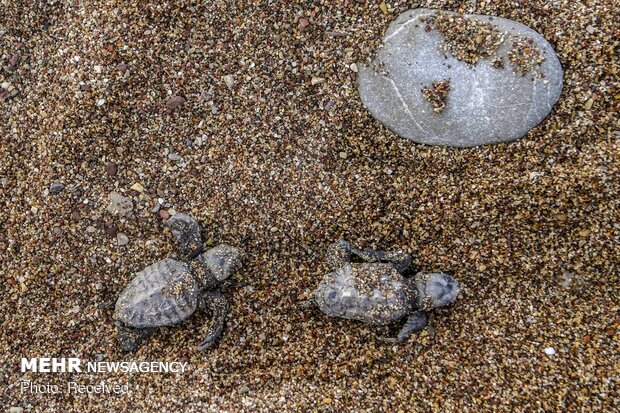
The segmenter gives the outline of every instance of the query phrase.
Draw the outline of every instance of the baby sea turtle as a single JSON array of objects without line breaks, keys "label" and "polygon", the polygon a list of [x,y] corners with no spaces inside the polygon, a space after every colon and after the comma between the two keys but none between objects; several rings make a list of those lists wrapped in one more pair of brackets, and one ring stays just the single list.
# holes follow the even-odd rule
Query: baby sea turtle
[{"label": "baby sea turtle", "polygon": [[138,347],[143,340],[149,336],[159,327],[177,324],[188,318],[198,307],[211,309],[213,316],[213,320],[205,338],[199,346],[201,351],[212,345],[222,333],[228,309],[227,300],[219,289],[219,284],[241,267],[241,250],[228,245],[221,244],[203,253],[199,223],[193,218],[185,214],[175,214],[167,222],[180,247],[181,258],[170,257],[157,262],[137,273],[135,277],[120,294],[116,302],[114,316],[117,327],[117,339],[125,351],[132,351]]},{"label": "baby sea turtle", "polygon": [[[409,279],[403,275],[412,262],[412,257],[404,252],[388,252],[353,248],[347,241],[341,240],[331,245],[328,250],[327,261],[332,271],[324,277],[314,294],[314,300],[322,312],[329,316],[357,320],[375,325],[388,325],[406,318],[406,322],[398,334],[398,341],[403,342],[414,332],[422,330],[428,322],[428,312],[434,308],[446,306],[455,301],[459,291],[459,283],[449,275],[441,273],[419,273]],[[352,262],[352,256],[356,256],[364,262]]]}]

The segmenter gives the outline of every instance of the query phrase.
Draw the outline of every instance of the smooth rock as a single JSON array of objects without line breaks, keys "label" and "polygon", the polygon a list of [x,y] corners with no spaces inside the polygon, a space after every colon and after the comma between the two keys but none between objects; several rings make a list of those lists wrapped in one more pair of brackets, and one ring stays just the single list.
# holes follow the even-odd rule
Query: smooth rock
[{"label": "smooth rock", "polygon": [[561,65],[551,45],[537,32],[517,22],[497,17],[460,14],[429,9],[415,9],[403,13],[391,23],[383,38],[383,45],[370,65],[359,65],[358,88],[363,103],[375,118],[399,135],[420,143],[464,147],[511,141],[521,137],[538,124],[550,113],[562,90],[563,74]]}]

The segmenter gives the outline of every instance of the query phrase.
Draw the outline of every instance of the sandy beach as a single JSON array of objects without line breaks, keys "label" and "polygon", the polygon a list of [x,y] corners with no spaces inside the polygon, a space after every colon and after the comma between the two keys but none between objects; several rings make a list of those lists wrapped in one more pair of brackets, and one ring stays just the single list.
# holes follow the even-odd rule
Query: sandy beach
[{"label": "sandy beach", "polygon": [[[620,193],[618,20],[619,6],[612,1],[363,1],[24,1],[7,0],[0,9],[0,81],[18,92],[0,99],[0,408],[8,412],[212,412],[620,412]],[[525,24],[548,39],[564,68],[564,89],[551,114],[523,138],[514,142],[464,149],[423,145],[398,137],[369,114],[357,94],[357,65],[370,61],[390,21],[414,6],[499,16]],[[201,222],[207,247],[223,242],[244,248],[243,268],[224,284],[231,309],[222,339],[205,353],[196,350],[211,317],[200,310],[179,327],[161,329],[135,353],[123,353],[116,342],[112,310],[107,306],[140,269],[175,252],[174,238],[163,222],[176,211],[191,214]],[[416,269],[445,271],[458,279],[464,289],[455,303],[432,314],[430,327],[399,346],[379,340],[380,336],[396,336],[399,326],[378,329],[358,322],[332,318],[303,305],[328,269],[325,259],[326,246],[340,238],[364,247],[404,250],[413,255]],[[20,359],[36,357],[70,357],[88,361],[154,361],[188,363],[184,373],[89,372],[49,374],[20,371]],[[99,384],[128,387],[128,394],[90,394],[68,391],[68,383]],[[130,199],[132,208],[125,216],[107,211],[112,191]],[[21,387],[23,381],[60,388],[56,394]]]}]

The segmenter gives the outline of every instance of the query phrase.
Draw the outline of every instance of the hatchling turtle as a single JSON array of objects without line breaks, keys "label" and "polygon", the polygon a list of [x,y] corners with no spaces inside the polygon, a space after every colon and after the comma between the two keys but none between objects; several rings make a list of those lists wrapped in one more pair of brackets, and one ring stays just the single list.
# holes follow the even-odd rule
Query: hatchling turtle
[{"label": "hatchling turtle", "polygon": [[199,224],[195,219],[185,214],[175,214],[167,222],[180,247],[181,257],[168,257],[149,266],[137,273],[133,279],[120,294],[115,305],[114,317],[117,327],[117,338],[124,351],[133,351],[159,327],[178,324],[188,318],[198,307],[210,309],[213,314],[213,319],[206,336],[198,348],[202,351],[211,346],[222,333],[228,309],[227,299],[219,289],[219,285],[241,266],[241,251],[237,248],[222,244],[203,252]]},{"label": "hatchling turtle", "polygon": [[[352,247],[347,241],[341,240],[331,245],[328,250],[327,259],[331,272],[325,276],[314,293],[313,299],[321,311],[329,316],[356,320],[375,325],[388,325],[407,318],[396,339],[400,342],[405,340],[413,333],[422,330],[427,324],[429,311],[434,308],[446,306],[455,300],[459,292],[459,283],[449,275],[442,273],[425,273],[421,272],[410,278],[403,275],[412,262],[412,257],[404,252],[388,252],[369,249],[359,249]],[[359,258],[362,262],[352,262],[353,257]]]}]

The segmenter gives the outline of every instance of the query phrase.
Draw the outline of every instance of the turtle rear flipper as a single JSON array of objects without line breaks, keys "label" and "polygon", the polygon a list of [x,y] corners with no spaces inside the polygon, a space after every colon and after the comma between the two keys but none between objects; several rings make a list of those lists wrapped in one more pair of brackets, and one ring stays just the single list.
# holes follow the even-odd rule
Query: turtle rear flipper
[{"label": "turtle rear flipper", "polygon": [[166,225],[171,229],[173,234],[179,245],[182,255],[187,259],[193,259],[201,253],[203,248],[201,237],[201,230],[200,225],[197,220],[187,214],[177,213],[167,220]]},{"label": "turtle rear flipper", "polygon": [[402,342],[406,340],[411,334],[418,332],[424,329],[428,323],[428,313],[425,311],[416,311],[410,314],[401,330],[400,331],[397,338],[398,342]]},{"label": "turtle rear flipper", "polygon": [[125,326],[121,323],[117,323],[117,339],[123,350],[127,352],[131,352],[137,349],[141,345],[142,341],[152,335],[155,330],[154,328],[133,328]]}]

